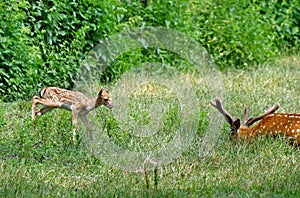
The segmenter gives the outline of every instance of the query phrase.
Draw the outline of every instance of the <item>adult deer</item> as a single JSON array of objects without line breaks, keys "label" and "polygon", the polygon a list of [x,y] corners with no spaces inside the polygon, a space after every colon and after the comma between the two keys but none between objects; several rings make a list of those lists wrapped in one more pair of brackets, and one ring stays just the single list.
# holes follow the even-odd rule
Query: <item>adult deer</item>
[{"label": "adult deer", "polygon": [[[279,135],[287,138],[293,143],[300,145],[300,113],[287,114],[283,113],[274,113],[279,107],[279,103],[276,103],[264,113],[258,116],[248,119],[248,111],[245,107],[244,116],[245,121],[242,125],[240,119],[235,119],[227,112],[223,106],[220,98],[216,98],[215,102],[211,101],[210,104],[216,108],[225,118],[228,123],[230,124],[231,128],[230,136],[231,138],[235,136],[238,138],[245,140],[254,138],[258,135],[275,136]],[[251,128],[249,126],[260,120],[262,120],[258,124]]]},{"label": "adult deer", "polygon": [[[40,116],[46,113],[55,108],[60,108],[68,110],[72,112],[72,124],[74,125],[73,134],[73,141],[76,141],[76,133],[78,120],[78,116],[81,119],[89,133],[92,140],[95,140],[95,138],[91,124],[88,122],[87,115],[89,112],[97,108],[101,105],[103,105],[109,108],[113,108],[113,104],[110,98],[108,91],[101,89],[96,97],[90,99],[80,92],[73,91],[60,88],[56,87],[48,87],[40,90],[40,97],[36,96],[32,97],[32,119],[34,120],[36,115]],[[43,105],[44,107],[37,111],[36,108],[37,104]]]}]

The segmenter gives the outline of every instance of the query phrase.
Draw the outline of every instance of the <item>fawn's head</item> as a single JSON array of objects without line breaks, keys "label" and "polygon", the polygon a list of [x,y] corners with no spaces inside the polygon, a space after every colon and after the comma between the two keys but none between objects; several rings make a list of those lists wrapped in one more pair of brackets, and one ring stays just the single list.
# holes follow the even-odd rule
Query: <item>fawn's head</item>
[{"label": "fawn's head", "polygon": [[248,135],[249,127],[256,122],[262,119],[275,112],[279,107],[279,103],[276,103],[264,113],[258,116],[254,117],[248,119],[248,110],[249,109],[245,108],[244,115],[244,124],[241,124],[241,122],[239,118],[235,120],[225,109],[222,104],[222,102],[220,98],[218,96],[215,101],[216,102],[211,101],[210,104],[216,108],[225,118],[226,120],[230,125],[231,130],[229,136],[230,134],[230,138],[237,135],[240,137],[243,137]]},{"label": "fawn's head", "polygon": [[114,106],[110,97],[109,92],[102,89],[101,89],[98,94],[97,101],[97,102],[99,105],[103,105],[110,109],[114,107]]}]

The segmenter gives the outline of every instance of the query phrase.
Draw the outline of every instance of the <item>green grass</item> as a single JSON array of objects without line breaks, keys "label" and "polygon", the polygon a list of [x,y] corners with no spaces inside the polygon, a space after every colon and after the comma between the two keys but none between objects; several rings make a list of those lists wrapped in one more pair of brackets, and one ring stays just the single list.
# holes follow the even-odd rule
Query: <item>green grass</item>
[{"label": "green grass", "polygon": [[[208,155],[200,158],[198,152],[197,142],[179,158],[159,170],[159,178],[157,190],[153,189],[153,178],[151,173],[151,189],[146,188],[143,175],[114,168],[104,164],[96,155],[92,154],[84,139],[86,131],[82,129],[79,135],[81,139],[77,144],[73,144],[72,139],[71,113],[61,110],[55,110],[40,118],[35,126],[30,117],[31,105],[29,101],[21,101],[12,103],[0,103],[0,197],[146,197],[276,197],[300,197],[300,150],[286,144],[284,138],[274,139],[259,138],[252,142],[244,144],[239,142],[235,143],[230,142],[227,135],[229,131],[228,125],[224,125],[222,133],[215,146]],[[300,83],[299,72],[300,58],[296,56],[281,59],[273,65],[261,66],[255,69],[243,70],[226,70],[222,75],[225,92],[223,98],[225,106],[234,117],[242,117],[243,107],[248,106],[250,116],[254,116],[264,111],[266,105],[271,105],[278,100],[281,106],[278,112],[300,112]],[[96,110],[97,115],[105,115],[105,118],[96,116],[103,124],[103,131],[109,133],[113,141],[129,149],[133,149],[141,145],[148,149],[155,139],[149,139],[148,143],[141,140],[133,140],[129,132],[118,130],[118,126],[109,110],[102,108]],[[207,126],[207,115],[211,107],[207,104],[211,97],[207,95],[208,91],[203,80],[189,76],[197,92],[199,99],[199,105],[204,107],[199,116],[198,142],[200,140]],[[174,107],[167,115],[166,120],[169,120],[157,140],[161,141],[170,139],[172,126],[177,119],[172,120],[177,114],[177,107],[178,103],[173,101]],[[132,115],[137,123],[149,122],[150,116],[133,107]],[[136,102],[147,106],[149,101],[145,101],[137,96]]]}]

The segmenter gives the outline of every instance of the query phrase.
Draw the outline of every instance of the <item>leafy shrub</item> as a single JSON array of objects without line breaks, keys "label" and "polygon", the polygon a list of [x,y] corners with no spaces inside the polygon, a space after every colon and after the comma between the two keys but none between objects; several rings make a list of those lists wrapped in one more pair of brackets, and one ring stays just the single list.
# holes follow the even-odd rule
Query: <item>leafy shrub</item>
[{"label": "leafy shrub", "polygon": [[[31,37],[29,28],[25,26],[23,22],[28,18],[24,9],[28,9],[29,5],[27,1],[10,1],[9,3],[1,1],[0,6],[0,24],[1,28],[0,33],[0,46],[1,50],[0,57],[0,74],[1,78],[0,85],[0,93],[4,100],[11,100],[23,96],[29,92],[38,82],[37,80],[38,76],[38,65],[42,64],[41,54],[38,48],[34,44],[34,38]],[[30,78],[32,79],[30,81],[26,80]]]},{"label": "leafy shrub", "polygon": [[[149,1],[146,7],[139,1],[129,1],[111,0],[97,1],[93,0],[79,1],[55,0],[34,1],[30,0],[12,0],[8,1],[0,1],[1,28],[0,33],[0,98],[4,101],[12,101],[18,99],[28,99],[40,89],[45,86],[57,86],[72,89],[75,77],[81,62],[89,51],[98,44],[101,39],[130,28],[146,26],[163,26],[181,31],[196,39],[207,49],[218,66],[222,68],[229,67],[245,67],[262,63],[270,60],[281,52],[299,50],[300,3],[296,0],[285,1],[281,0],[262,1],[254,0],[250,1],[242,0],[235,1],[231,0],[195,1],[185,0],[181,1],[171,0],[167,1],[161,0]],[[163,61],[172,65],[177,64],[172,53],[162,50],[158,51],[154,49],[137,49],[118,58],[113,66],[106,69],[106,75],[104,80],[109,82],[128,69],[133,65],[147,61]]]},{"label": "leafy shrub", "polygon": [[41,1],[11,1],[0,4],[1,27],[4,27],[0,34],[1,38],[0,47],[4,49],[0,55],[1,65],[0,73],[1,79],[0,83],[1,85],[0,92],[4,101],[19,99],[27,99],[44,86],[59,86],[67,88],[72,88],[72,80],[76,75],[80,60],[84,58],[84,54],[92,48],[98,40],[104,36],[114,32],[115,20],[113,13],[108,5],[109,2],[103,3],[97,1],[79,2],[70,2],[65,0]]},{"label": "leafy shrub", "polygon": [[249,4],[249,2],[244,0],[221,0],[219,1],[203,1],[195,3],[197,10],[197,16],[195,16],[194,21],[198,29],[196,33],[199,40],[207,49],[213,57],[214,61],[223,68],[231,66],[239,67],[243,67],[264,62],[271,58],[277,51],[274,41],[275,37],[275,32],[272,31],[272,27],[268,21],[262,19],[262,15],[257,10],[254,4]]},{"label": "leafy shrub", "polygon": [[300,34],[300,1],[296,0],[290,0],[286,1],[282,0],[262,1],[255,0],[253,1],[263,18],[271,21],[273,28],[276,32],[278,38],[276,43],[281,51],[288,51],[299,50]]},{"label": "leafy shrub", "polygon": [[296,0],[284,1],[280,0],[264,1],[260,1],[256,0],[252,1],[242,0],[235,1],[231,0],[219,0],[217,1],[198,1],[193,3],[194,7],[194,13],[197,13],[193,20],[199,30],[196,30],[197,39],[205,46],[212,56],[217,65],[223,68],[232,66],[237,67],[244,67],[250,65],[255,65],[270,61],[276,55],[282,52],[299,50],[300,30],[299,32],[300,22],[300,2]]}]

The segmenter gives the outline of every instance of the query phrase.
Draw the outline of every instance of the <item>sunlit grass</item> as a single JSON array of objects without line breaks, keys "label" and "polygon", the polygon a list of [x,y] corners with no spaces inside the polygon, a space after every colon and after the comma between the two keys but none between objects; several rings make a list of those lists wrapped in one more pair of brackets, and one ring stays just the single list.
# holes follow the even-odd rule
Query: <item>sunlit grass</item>
[{"label": "sunlit grass", "polygon": [[[139,197],[144,196],[153,197],[157,196],[182,197],[216,196],[221,197],[258,197],[289,196],[296,197],[300,192],[300,156],[299,149],[289,146],[283,138],[274,139],[258,138],[254,141],[245,144],[240,142],[232,143],[228,138],[229,127],[225,125],[224,130],[216,145],[210,153],[202,158],[197,155],[198,148],[192,148],[172,163],[159,169],[159,181],[157,190],[146,188],[143,175],[139,173],[133,173],[115,169],[106,165],[93,155],[83,140],[74,145],[72,141],[71,113],[61,110],[56,110],[38,119],[35,126],[30,117],[31,106],[30,102],[19,101],[14,103],[2,103],[0,107],[0,197],[41,197],[45,196],[54,197],[80,197],[84,196],[93,197],[97,196],[124,197]],[[269,65],[247,70],[228,70],[221,74],[225,92],[223,99],[225,107],[235,117],[242,117],[244,107],[249,106],[249,116],[254,116],[263,112],[266,106],[278,101],[281,105],[278,112],[300,112],[300,77],[300,58],[295,56],[281,59],[273,65]],[[188,76],[197,92],[199,103],[204,110],[199,118],[205,120],[210,111],[209,100],[214,96],[205,96],[209,91],[202,79],[197,79],[192,76]],[[101,108],[96,111],[99,115],[107,116],[108,120],[104,120],[103,131],[107,133],[107,127],[117,128],[108,109]],[[126,143],[128,137],[120,132],[114,131],[115,142],[119,137],[119,144]],[[149,114],[137,114],[135,118],[140,122],[143,121],[148,122]],[[84,139],[86,132],[83,127],[80,131],[80,137]],[[205,129],[205,124],[199,128],[200,132]],[[176,116],[176,111],[169,113]],[[141,97],[135,101],[141,102]],[[172,125],[171,121],[168,125]]]}]

